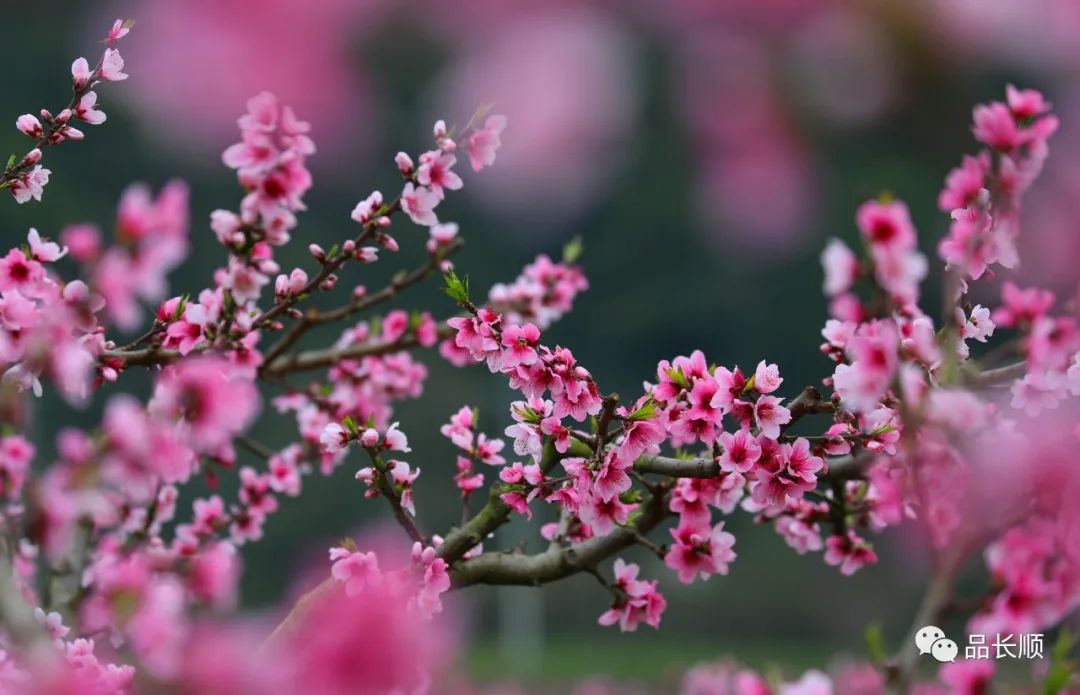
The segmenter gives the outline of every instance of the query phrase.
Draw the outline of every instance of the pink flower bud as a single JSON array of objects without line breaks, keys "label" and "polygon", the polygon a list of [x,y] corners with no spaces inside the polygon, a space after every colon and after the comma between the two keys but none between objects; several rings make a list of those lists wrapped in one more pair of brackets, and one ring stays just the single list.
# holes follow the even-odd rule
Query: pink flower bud
[{"label": "pink flower bud", "polygon": [[374,428],[366,428],[360,437],[360,442],[363,447],[368,448],[372,448],[378,445],[379,441],[379,434]]},{"label": "pink flower bud", "polygon": [[80,57],[73,62],[71,69],[75,89],[83,89],[89,82],[92,76],[92,72],[89,66],[88,61],[84,58]]},{"label": "pink flower bud", "polygon": [[356,247],[355,241],[350,239],[345,241],[342,245],[342,249],[345,254],[351,254],[355,251]]},{"label": "pink flower bud", "polygon": [[395,163],[402,174],[409,177],[414,169],[414,163],[407,153],[403,152],[399,152],[395,157]]},{"label": "pink flower bud", "polygon": [[24,114],[17,119],[16,124],[19,131],[28,136],[33,138],[37,138],[41,136],[43,132],[42,126],[39,120],[31,114]]},{"label": "pink flower bud", "polygon": [[317,244],[313,243],[309,245],[308,249],[312,256],[317,260],[321,262],[326,259],[326,254],[324,249]]},{"label": "pink flower bud", "polygon": [[457,235],[459,228],[458,223],[449,222],[433,225],[430,229],[430,237],[442,245],[448,243]]},{"label": "pink flower bud", "polygon": [[399,246],[395,238],[387,234],[379,234],[376,239],[377,243],[384,248],[392,252],[396,252],[399,250]]}]

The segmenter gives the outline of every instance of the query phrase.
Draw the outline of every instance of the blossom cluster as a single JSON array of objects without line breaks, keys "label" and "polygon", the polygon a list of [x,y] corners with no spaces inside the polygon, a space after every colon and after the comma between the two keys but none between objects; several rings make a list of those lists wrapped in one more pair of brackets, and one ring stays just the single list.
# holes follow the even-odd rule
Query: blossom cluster
[{"label": "blossom cluster", "polygon": [[15,125],[20,132],[34,141],[34,147],[19,159],[12,157],[0,173],[0,189],[8,188],[17,203],[24,203],[33,199],[39,202],[52,172],[42,166],[43,148],[66,141],[80,141],[86,136],[75,124],[99,125],[106,121],[107,114],[98,107],[97,94],[94,89],[99,83],[122,81],[129,77],[124,71],[124,61],[116,47],[119,40],[129,33],[133,23],[117,19],[104,40],[106,48],[93,69],[84,57],[76,58],[71,67],[73,96],[69,104],[55,115],[43,107],[36,116],[30,113],[19,116]]},{"label": "blossom cluster", "polygon": [[[458,132],[437,121],[430,150],[394,157],[401,192],[391,199],[374,190],[355,204],[349,233],[328,248],[309,243],[310,267],[283,268],[274,255],[297,235],[312,177],[307,162],[316,150],[310,126],[269,92],[257,95],[239,120],[240,138],[221,157],[243,189],[237,209],[211,211],[208,226],[225,258],[205,287],[170,296],[165,277],[189,252],[188,197],[183,182],[170,182],[156,197],[139,185],[122,194],[112,245],[91,225],[68,226],[54,243],[36,230],[0,259],[0,365],[14,411],[48,385],[75,404],[101,395],[101,423],[58,431],[52,465],[34,466],[40,446],[16,427],[0,436],[0,511],[6,532],[0,562],[0,615],[4,628],[0,680],[4,690],[103,692],[164,688],[177,692],[358,692],[421,692],[444,659],[436,634],[448,591],[476,584],[544,584],[587,570],[611,598],[597,622],[626,630],[659,626],[667,605],[660,582],[620,555],[641,547],[686,584],[731,572],[737,559],[730,517],[740,511],[772,527],[797,554],[815,552],[846,576],[878,560],[871,535],[914,519],[925,525],[940,565],[955,568],[971,552],[984,551],[993,583],[968,625],[984,633],[1045,630],[1080,603],[1080,518],[1073,506],[1080,479],[1067,464],[1080,436],[1069,395],[1080,395],[1080,332],[1074,307],[1042,289],[1003,285],[1001,306],[972,304],[969,285],[1017,264],[1021,197],[1039,171],[1057,122],[1040,93],[1009,88],[1005,102],[975,108],[973,134],[987,149],[949,174],[938,203],[952,218],[938,255],[945,261],[948,311],[937,321],[920,308],[921,283],[930,271],[907,205],[886,195],[863,203],[854,216],[861,252],[833,239],[822,254],[830,316],[822,331],[823,379],[799,390],[766,358],[750,369],[711,362],[701,350],[663,360],[631,400],[604,391],[594,374],[548,332],[588,286],[576,242],[557,261],[544,254],[476,301],[452,260],[463,237],[443,203],[466,183],[455,166],[462,151],[475,173],[494,165],[507,120],[482,111]],[[217,616],[235,605],[243,545],[259,541],[285,500],[303,493],[306,474],[335,475],[343,467],[353,476],[355,497],[383,503],[409,540],[399,555],[348,539],[330,549],[327,575],[268,636]],[[482,364],[516,393],[500,438],[480,431],[478,411],[463,405],[439,431],[454,449],[445,462],[431,456],[418,432],[402,426],[397,404],[425,395],[428,351],[459,367]],[[908,679],[902,662],[888,673],[862,664],[832,676],[816,670],[781,686],[733,666],[699,668],[687,676],[683,692],[880,692],[888,678]],[[73,106],[59,116],[21,117],[18,128],[43,145],[81,137],[71,119],[100,124],[93,84],[126,77],[115,43],[131,26],[118,21],[98,67],[75,61]],[[434,476],[453,482],[462,497],[462,521],[440,534],[428,529],[417,491]],[[398,238],[424,248],[424,262],[376,288],[349,279],[400,250]],[[265,415],[295,422],[288,444],[272,449],[248,435],[262,411],[261,382],[277,388]],[[545,518],[525,548],[511,552],[484,550],[485,542],[513,516]],[[20,201],[37,196],[49,172],[35,162],[9,165],[2,181]],[[454,307],[389,308],[411,287],[440,275]],[[939,683],[964,693],[991,676],[984,667],[950,666],[938,673]],[[147,367],[153,379],[148,398],[113,392],[126,372]],[[139,326],[142,302],[158,306],[147,331],[126,345],[113,335]],[[317,326],[341,329],[333,343],[311,348]],[[65,280],[57,261],[71,259],[84,279]],[[198,479],[212,489],[189,499],[189,484]],[[223,476],[235,481],[235,495],[215,489]],[[992,337],[1006,340],[998,354],[981,347]],[[1021,360],[1003,367],[992,361],[1001,353]]]}]

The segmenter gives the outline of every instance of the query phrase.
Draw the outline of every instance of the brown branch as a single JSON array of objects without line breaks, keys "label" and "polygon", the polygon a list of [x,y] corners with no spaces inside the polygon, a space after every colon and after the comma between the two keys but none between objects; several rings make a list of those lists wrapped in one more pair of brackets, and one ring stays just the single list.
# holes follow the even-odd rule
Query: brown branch
[{"label": "brown branch", "polygon": [[423,535],[419,530],[414,520],[403,506],[401,495],[397,492],[396,483],[390,469],[377,454],[372,454],[372,462],[378,476],[378,485],[380,491],[390,504],[396,520],[413,542],[419,542],[426,545],[426,541]]},{"label": "brown branch", "polygon": [[[346,359],[358,359],[368,356],[384,355],[414,348],[420,346],[418,337],[414,334],[408,334],[397,340],[389,343],[376,341],[371,341],[340,348],[315,349],[281,356],[265,366],[261,374],[267,378],[275,378],[290,373],[319,369],[332,366]],[[453,329],[441,323],[436,334],[440,339],[447,338],[453,334]]]},{"label": "brown branch", "polygon": [[[300,296],[307,295],[316,290],[334,273],[338,270],[353,256],[340,250],[334,257],[322,261],[320,269],[300,291],[275,303],[272,307],[254,318],[251,325],[257,328],[263,328],[270,324],[272,320],[292,307]],[[139,350],[116,349],[103,351],[102,359],[120,361],[126,366],[154,365],[168,363],[180,357],[177,351],[163,349],[155,345]],[[357,247],[372,238],[380,228],[376,220],[381,217],[390,217],[401,209],[400,196],[364,225],[361,232],[353,241]],[[213,345],[206,345],[195,349],[200,352],[211,349]]]},{"label": "brown branch", "polygon": [[669,515],[664,494],[652,495],[643,506],[641,514],[633,524],[618,528],[605,536],[595,537],[578,544],[563,548],[555,547],[541,553],[530,555],[501,552],[490,552],[459,563],[450,569],[454,588],[462,588],[476,584],[537,586],[559,580],[580,572],[594,570],[599,563],[636,544],[639,537],[651,531]]},{"label": "brown branch", "polygon": [[442,262],[464,246],[463,241],[457,238],[445,247],[440,249],[424,264],[406,273],[399,273],[384,287],[379,291],[332,310],[323,312],[313,309],[299,319],[282,339],[281,339],[265,353],[264,364],[260,370],[261,374],[314,326],[341,320],[355,314],[392,299],[403,290],[420,283],[439,270]]},{"label": "brown branch", "polygon": [[834,411],[834,405],[829,401],[824,399],[818,389],[813,386],[806,386],[800,394],[787,405],[791,418],[790,422],[784,426],[784,430],[806,415],[821,413],[830,413]]},{"label": "brown branch", "polygon": [[[451,530],[446,536],[443,543],[438,549],[438,556],[451,565],[463,557],[467,552],[481,543],[495,530],[509,519],[511,509],[500,497],[494,485],[491,487],[487,504],[471,519],[462,526]],[[545,442],[540,464],[541,470],[547,475],[564,456],[557,452],[552,441],[548,438]]]},{"label": "brown branch", "polygon": [[0,625],[15,644],[25,647],[45,649],[49,642],[48,635],[42,626],[35,620],[33,611],[16,584],[14,576],[14,567],[11,558],[11,549],[6,540],[0,542]]},{"label": "brown branch", "polygon": [[928,625],[935,625],[952,599],[954,583],[965,558],[965,553],[959,548],[944,557],[927,587],[921,602],[902,645],[893,660],[889,671],[890,679],[890,692],[903,693],[907,691],[909,682],[918,663],[919,653],[915,646],[915,639],[919,630]]},{"label": "brown branch", "polygon": [[988,387],[1006,384],[1014,380],[1021,378],[1026,375],[1029,366],[1025,360],[1002,367],[982,371],[974,375],[967,377],[966,383],[976,387]]}]

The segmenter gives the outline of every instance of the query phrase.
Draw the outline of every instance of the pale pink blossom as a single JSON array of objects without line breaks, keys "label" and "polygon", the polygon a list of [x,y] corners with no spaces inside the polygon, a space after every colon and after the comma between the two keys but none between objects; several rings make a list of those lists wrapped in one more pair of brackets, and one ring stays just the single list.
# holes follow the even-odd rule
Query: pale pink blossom
[{"label": "pale pink blossom", "polygon": [[434,210],[440,201],[439,195],[431,189],[421,186],[416,186],[411,182],[407,182],[401,194],[401,207],[412,220],[416,224],[423,226],[433,226],[439,222]]},{"label": "pale pink blossom", "polygon": [[507,124],[507,117],[500,115],[492,115],[487,118],[482,128],[477,129],[467,140],[466,147],[472,168],[478,172],[485,168],[494,164],[497,151],[501,144],[501,134]]}]

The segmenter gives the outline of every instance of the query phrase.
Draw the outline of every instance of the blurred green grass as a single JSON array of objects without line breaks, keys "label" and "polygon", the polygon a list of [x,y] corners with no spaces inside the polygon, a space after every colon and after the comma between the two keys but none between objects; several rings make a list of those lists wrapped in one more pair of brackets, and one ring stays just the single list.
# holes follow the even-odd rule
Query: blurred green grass
[{"label": "blurred green grass", "polygon": [[821,668],[835,656],[835,645],[824,642],[744,642],[709,640],[685,641],[658,637],[643,644],[639,639],[632,644],[617,638],[605,639],[569,638],[549,643],[538,653],[524,659],[509,657],[497,641],[486,641],[472,646],[466,653],[463,666],[471,677],[481,683],[504,681],[509,678],[522,684],[552,686],[600,675],[622,682],[632,681],[649,685],[674,684],[688,668],[699,663],[730,659],[763,673],[779,672],[787,676],[797,675],[810,668]]}]

